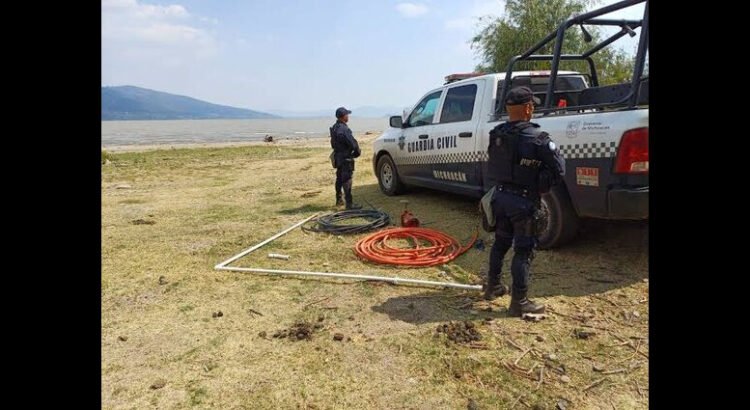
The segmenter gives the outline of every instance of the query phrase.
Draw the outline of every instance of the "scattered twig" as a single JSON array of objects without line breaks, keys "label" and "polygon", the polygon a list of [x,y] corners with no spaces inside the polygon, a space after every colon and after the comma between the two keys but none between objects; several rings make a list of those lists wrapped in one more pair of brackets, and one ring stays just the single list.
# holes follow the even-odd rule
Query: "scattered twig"
[{"label": "scattered twig", "polygon": [[635,356],[639,351],[639,350],[641,343],[641,339],[640,341],[639,339],[634,352],[632,358],[636,357]]},{"label": "scattered twig", "polygon": [[642,392],[640,387],[637,381],[638,380],[634,381],[636,388],[638,393],[641,398],[644,398],[643,392]]},{"label": "scattered twig", "polygon": [[544,372],[545,368],[546,367],[542,366],[540,371],[539,380],[536,389],[539,389],[541,386],[544,380]]},{"label": "scattered twig", "polygon": [[[534,381],[538,381],[538,379],[529,373],[528,369],[523,368],[519,366],[516,366],[509,362],[503,362],[503,365],[512,373],[524,378]],[[544,384],[548,383],[548,381],[543,381]]]},{"label": "scattered twig", "polygon": [[531,374],[533,371],[538,365],[538,363],[534,363],[534,365],[529,369],[528,373]]},{"label": "scattered twig", "polygon": [[474,376],[475,379],[478,384],[484,389],[486,388],[481,379],[479,376]]},{"label": "scattered twig", "polygon": [[514,361],[514,365],[518,365],[518,363],[525,355],[531,351],[531,348],[527,348],[529,349],[524,350],[522,354]]},{"label": "scattered twig", "polygon": [[621,368],[622,369],[617,369],[613,370],[605,371],[602,372],[603,375],[608,375],[620,373],[623,373],[627,371],[627,369]]},{"label": "scattered twig", "polygon": [[629,366],[628,371],[632,371],[637,369],[641,367],[642,365],[642,363],[638,362]]},{"label": "scattered twig", "polygon": [[528,331],[523,331],[524,334],[536,335],[540,334],[540,332]]},{"label": "scattered twig", "polygon": [[585,391],[586,391],[594,387],[599,385],[606,380],[607,380],[607,376],[603,378],[599,379],[587,386],[582,390]]},{"label": "scattered twig", "polygon": [[261,316],[263,316],[264,315],[260,312],[251,308],[249,308],[248,311],[249,313],[254,314]]},{"label": "scattered twig", "polygon": [[513,409],[518,402],[520,401],[523,396],[523,394],[522,394],[518,396],[515,401],[511,404],[510,409]]},{"label": "scattered twig", "polygon": [[[638,350],[638,348],[631,343],[630,343],[626,345],[630,347],[635,350],[634,357],[635,355],[635,354],[639,354],[646,358],[646,359],[650,359],[649,358],[648,354]],[[639,345],[640,347],[640,342]]]},{"label": "scattered twig", "polygon": [[561,313],[550,309],[548,309],[548,311],[554,314],[564,317],[581,322],[585,321],[586,320],[579,317],[573,316],[566,314]]},{"label": "scattered twig", "polygon": [[303,306],[303,309],[311,305],[319,303],[327,300],[330,299],[330,296],[322,299],[311,302]]},{"label": "scattered twig", "polygon": [[485,350],[489,350],[489,348],[486,344],[471,342],[473,343],[468,344],[468,347],[474,349]]},{"label": "scattered twig", "polygon": [[592,295],[592,297],[609,303],[610,304],[616,307],[620,307],[619,305],[612,301],[606,298],[596,295]]},{"label": "scattered twig", "polygon": [[524,349],[514,342],[512,339],[508,338],[507,341],[514,347],[521,351],[522,351],[526,350]]}]

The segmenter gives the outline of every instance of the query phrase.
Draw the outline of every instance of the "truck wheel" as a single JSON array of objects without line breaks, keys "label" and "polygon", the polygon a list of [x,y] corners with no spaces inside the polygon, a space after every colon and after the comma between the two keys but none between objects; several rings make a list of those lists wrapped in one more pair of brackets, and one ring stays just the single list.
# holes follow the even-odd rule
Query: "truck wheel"
[{"label": "truck wheel", "polygon": [[404,184],[399,179],[396,167],[391,157],[386,154],[379,159],[377,163],[377,175],[380,189],[385,194],[389,196],[397,195],[403,192],[404,188]]},{"label": "truck wheel", "polygon": [[538,236],[538,248],[543,249],[555,248],[563,245],[573,239],[577,234],[579,223],[579,219],[572,205],[567,192],[564,186],[558,185],[542,196],[541,201],[540,217],[537,224]]}]

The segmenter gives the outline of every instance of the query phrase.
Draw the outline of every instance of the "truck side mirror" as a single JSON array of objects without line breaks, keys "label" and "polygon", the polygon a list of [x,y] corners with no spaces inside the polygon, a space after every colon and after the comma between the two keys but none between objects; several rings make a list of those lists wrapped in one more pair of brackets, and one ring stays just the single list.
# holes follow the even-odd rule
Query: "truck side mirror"
[{"label": "truck side mirror", "polygon": [[397,128],[402,128],[403,126],[402,116],[391,116],[389,120],[390,126],[390,127]]}]

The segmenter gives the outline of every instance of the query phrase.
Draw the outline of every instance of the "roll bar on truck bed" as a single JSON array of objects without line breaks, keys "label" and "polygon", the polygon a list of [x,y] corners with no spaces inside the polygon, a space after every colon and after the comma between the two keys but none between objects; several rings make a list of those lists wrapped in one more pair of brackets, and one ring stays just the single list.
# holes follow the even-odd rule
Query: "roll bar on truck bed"
[{"label": "roll bar on truck bed", "polygon": [[[543,108],[537,108],[536,112],[545,115],[562,110],[567,110],[571,107],[552,107],[552,101],[558,72],[561,61],[587,61],[589,68],[593,87],[598,87],[599,83],[594,61],[592,55],[626,35],[636,36],[634,30],[640,26],[641,30],[633,73],[629,89],[624,96],[620,96],[615,100],[575,106],[575,110],[602,109],[608,107],[625,104],[628,109],[635,109],[640,101],[639,96],[643,93],[641,86],[645,79],[641,78],[645,63],[645,59],[648,48],[648,0],[625,0],[589,12],[574,16],[565,21],[553,32],[522,54],[511,58],[506,69],[506,79],[510,79],[515,65],[521,61],[551,61],[552,65]],[[579,24],[585,36],[589,37],[582,25],[598,26],[620,26],[621,30],[598,44],[582,54],[562,54],[562,46],[566,30]],[[639,20],[598,19],[599,16],[636,5],[641,3],[645,3],[643,18]],[[504,101],[510,86],[511,81],[503,81],[502,90],[497,101]],[[553,54],[533,54],[554,41]],[[496,120],[505,112],[505,105],[498,103],[495,115]]]}]

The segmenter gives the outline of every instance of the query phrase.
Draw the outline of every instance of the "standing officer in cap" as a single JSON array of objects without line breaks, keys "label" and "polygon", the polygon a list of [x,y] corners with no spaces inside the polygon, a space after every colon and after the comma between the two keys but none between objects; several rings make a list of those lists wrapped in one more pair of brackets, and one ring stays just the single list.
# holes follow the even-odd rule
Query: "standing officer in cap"
[{"label": "standing officer in cap", "polygon": [[542,313],[545,309],[544,305],[537,304],[527,298],[529,283],[529,269],[537,239],[535,213],[539,210],[541,194],[549,191],[552,186],[560,182],[564,174],[565,162],[548,133],[541,131],[538,124],[530,122],[536,104],[540,103],[529,87],[515,87],[509,91],[505,102],[509,120],[497,126],[490,133],[488,168],[490,181],[497,186],[491,202],[495,220],[495,239],[490,255],[488,278],[484,296],[487,301],[505,295],[510,290],[500,281],[503,258],[512,245],[515,251],[511,266],[512,285],[509,315],[518,317],[525,313]]},{"label": "standing officer in cap", "polygon": [[336,193],[336,206],[343,205],[341,192],[343,187],[344,196],[347,210],[354,209],[361,209],[361,206],[353,203],[351,190],[354,167],[354,159],[360,156],[361,152],[358,144],[347,124],[351,111],[343,107],[339,107],[335,113],[337,120],[335,124],[330,128],[331,146],[334,151],[334,159],[336,170],[336,181],[335,185]]}]

